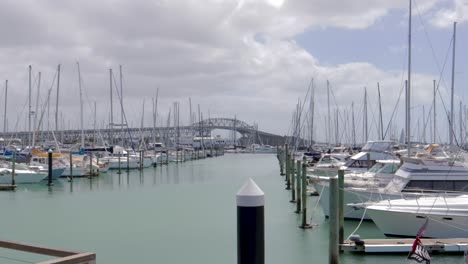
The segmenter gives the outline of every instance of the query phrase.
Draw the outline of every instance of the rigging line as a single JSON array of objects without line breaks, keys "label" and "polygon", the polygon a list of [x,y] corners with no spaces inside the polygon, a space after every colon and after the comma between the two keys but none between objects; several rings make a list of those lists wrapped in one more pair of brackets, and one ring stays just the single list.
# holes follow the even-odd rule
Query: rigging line
[{"label": "rigging line", "polygon": [[[421,24],[422,24],[425,35],[431,49],[432,55],[434,59],[438,70],[439,70],[439,74],[442,75],[443,71],[444,67],[445,69],[445,64],[447,60],[448,56],[448,53],[446,56],[444,66],[441,71],[439,63],[435,54],[436,54],[428,33],[426,29],[426,27],[420,13],[419,8],[416,1],[414,1],[417,13]],[[448,52],[449,50],[450,52],[450,47],[453,40],[453,35],[450,43]],[[448,86],[445,84],[445,80],[442,80],[446,88]]]},{"label": "rigging line", "polygon": [[[126,125],[126,130],[130,138],[132,149],[134,152],[134,144],[131,133],[130,134],[130,129],[128,125],[128,121],[126,115],[126,113],[123,108],[123,105],[121,105],[121,108],[122,112]],[[112,79],[114,83],[114,86],[117,92],[119,99],[121,99],[121,96],[119,92],[119,89],[116,88],[119,86],[117,86],[115,78],[114,73],[112,73]],[[119,100],[120,103],[123,100]],[[122,123],[121,125],[123,125]]]},{"label": "rigging line", "polygon": [[19,118],[16,119],[15,130],[15,131],[10,138],[8,142],[8,145],[10,145],[14,138],[18,135],[19,131],[18,130],[19,122],[22,121],[23,121],[21,115],[22,117],[24,113],[27,105],[28,103],[28,98],[26,98],[21,111],[19,115]]},{"label": "rigging line", "polygon": [[[45,114],[45,111],[48,105],[50,100],[50,96],[56,80],[58,72],[56,72],[53,79],[51,86],[49,89],[47,94],[48,94],[46,98],[47,98],[43,105],[42,106],[41,115],[38,123],[36,128],[35,129],[36,132],[39,132],[39,128],[41,127],[43,118]],[[36,113],[35,113],[36,115],[38,114]]]},{"label": "rigging line", "polygon": [[[304,108],[305,103],[307,100],[308,95],[309,95],[313,80],[313,77],[312,79],[309,83],[307,92],[305,96],[306,100],[305,99],[301,107],[299,103],[299,105],[300,109],[297,109],[301,111],[297,113],[298,116],[299,114],[299,118]],[[297,131],[292,132],[293,129],[297,129],[297,125],[295,128],[294,122],[296,118],[296,114],[295,114],[293,114],[289,131],[288,130],[288,135],[292,135],[289,133],[297,133]],[[297,149],[297,141],[295,146],[295,149]],[[300,124],[299,126],[299,130],[300,129],[302,128]],[[299,119],[299,123],[300,123],[300,119]],[[298,111],[293,111],[296,112]],[[296,105],[297,107],[297,104]]]}]

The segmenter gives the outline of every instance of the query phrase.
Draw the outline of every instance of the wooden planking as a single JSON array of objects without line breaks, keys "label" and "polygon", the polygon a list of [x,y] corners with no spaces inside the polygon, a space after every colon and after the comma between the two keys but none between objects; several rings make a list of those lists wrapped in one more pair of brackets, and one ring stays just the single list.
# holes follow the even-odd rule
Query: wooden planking
[{"label": "wooden planking", "polygon": [[95,264],[96,262],[96,254],[94,253],[81,253],[74,255],[65,257],[58,259],[50,260],[42,262],[36,263],[39,264]]},{"label": "wooden planking", "polygon": [[0,240],[0,247],[10,249],[16,250],[33,253],[44,255],[59,257],[65,257],[67,256],[79,254],[80,252],[71,251],[67,250],[50,248],[48,247],[35,245],[4,240]]}]

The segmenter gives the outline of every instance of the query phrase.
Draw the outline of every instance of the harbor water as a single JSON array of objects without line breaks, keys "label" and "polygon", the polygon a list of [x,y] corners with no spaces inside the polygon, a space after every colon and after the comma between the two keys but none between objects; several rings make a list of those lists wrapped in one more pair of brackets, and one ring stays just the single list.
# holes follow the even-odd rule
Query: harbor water
[{"label": "harbor water", "polygon": [[[34,185],[20,185],[15,192],[0,192],[1,224],[0,239],[17,241],[80,251],[89,251],[97,253],[97,263],[237,263],[236,208],[236,193],[248,178],[252,178],[265,193],[266,249],[266,263],[273,264],[298,263],[328,263],[328,223],[317,203],[318,197],[308,197],[309,221],[317,225],[313,229],[305,230],[299,228],[301,216],[295,213],[296,205],[289,202],[291,195],[285,188],[284,177],[280,176],[276,156],[272,154],[227,154],[220,157],[175,164],[125,172],[110,171],[95,178],[75,178],[72,184],[66,179],[59,179],[50,189],[45,183]],[[407,263],[406,255],[365,255],[341,253],[340,263]],[[23,254],[3,249],[0,253],[0,263],[28,263],[49,258],[30,254]],[[372,222],[364,222],[357,233],[363,238],[384,238]],[[463,263],[463,255],[434,255],[432,263]],[[356,228],[358,221],[345,221],[345,237]]]}]

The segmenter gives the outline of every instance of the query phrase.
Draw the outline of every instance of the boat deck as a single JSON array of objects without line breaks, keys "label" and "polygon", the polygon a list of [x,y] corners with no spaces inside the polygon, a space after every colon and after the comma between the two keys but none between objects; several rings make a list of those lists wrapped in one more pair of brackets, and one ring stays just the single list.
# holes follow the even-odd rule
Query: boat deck
[{"label": "boat deck", "polygon": [[[409,239],[363,239],[364,245],[356,245],[355,242],[347,240],[341,246],[341,250],[346,251],[360,253],[407,253],[411,251],[411,248],[414,241],[414,237]],[[430,252],[464,252],[468,245],[468,238],[433,239],[426,239],[422,238],[421,240],[425,248]]]}]

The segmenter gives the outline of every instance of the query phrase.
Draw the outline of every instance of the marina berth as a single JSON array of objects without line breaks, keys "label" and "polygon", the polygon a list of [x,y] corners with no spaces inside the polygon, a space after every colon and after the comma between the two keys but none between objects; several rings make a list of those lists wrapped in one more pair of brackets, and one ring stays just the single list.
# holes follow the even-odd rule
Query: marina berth
[{"label": "marina berth", "polygon": [[468,238],[468,195],[452,196],[447,196],[442,194],[434,197],[422,197],[414,199],[407,199],[385,200],[365,206],[368,214],[380,230],[388,236],[415,237],[418,231],[422,226],[426,225],[425,230],[422,236],[429,238]]},{"label": "marina berth", "polygon": [[[423,155],[417,154],[413,157],[402,157],[401,160],[403,162],[393,176],[387,174],[387,180],[392,178],[384,188],[382,182],[378,185],[360,186],[345,185],[345,198],[344,202],[349,205],[349,209],[345,214],[345,218],[356,219],[362,219],[364,210],[360,210],[361,206],[352,206],[352,204],[356,204],[385,199],[396,199],[404,197],[414,197],[419,196],[423,193],[438,193],[463,191],[468,189],[468,168],[467,164],[457,161],[452,161],[451,157],[444,152],[441,148],[434,146],[426,149]],[[328,195],[328,185],[323,180],[313,182],[315,189],[320,192],[324,191],[324,195]],[[322,200],[320,202],[326,215],[328,215],[328,205],[326,199]],[[365,214],[364,219],[370,220],[369,216]]]}]

